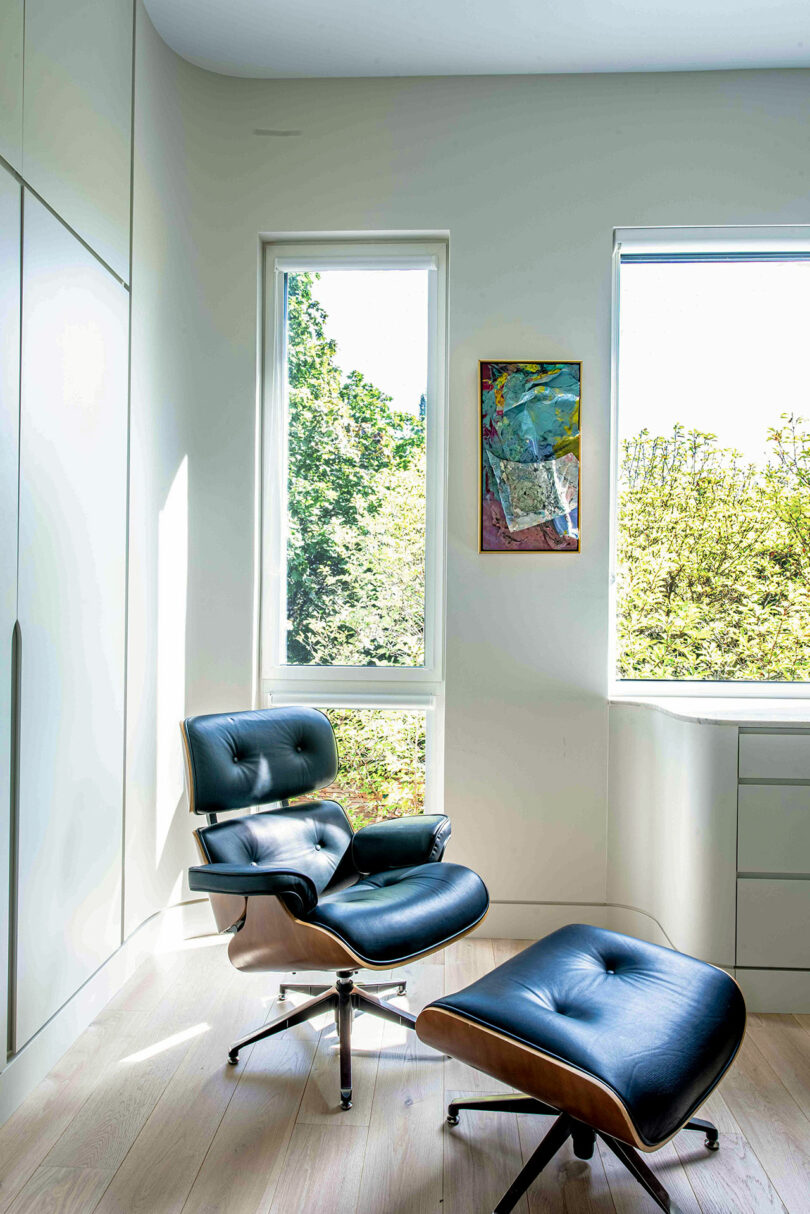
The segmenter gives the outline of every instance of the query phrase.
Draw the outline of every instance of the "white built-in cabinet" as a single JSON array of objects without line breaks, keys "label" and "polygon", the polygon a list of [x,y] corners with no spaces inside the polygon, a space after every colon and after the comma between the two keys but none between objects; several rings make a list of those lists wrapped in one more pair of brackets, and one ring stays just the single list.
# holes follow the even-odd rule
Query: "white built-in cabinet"
[{"label": "white built-in cabinet", "polygon": [[16,970],[14,1048],[19,1049],[121,943],[121,865],[124,740],[128,330],[128,293],[84,246],[27,190],[24,196],[18,606],[20,641],[19,777],[16,872]]},{"label": "white built-in cabinet", "polygon": [[12,650],[16,616],[17,578],[17,481],[18,459],[20,302],[20,224],[21,190],[19,182],[9,173],[0,167],[0,791],[0,959],[0,1059],[4,1059],[7,1036],[6,976],[8,971],[8,940],[10,832],[11,824],[10,804],[13,714],[12,693]]},{"label": "white built-in cabinet", "polygon": [[806,971],[810,989],[810,730],[783,728],[779,730],[741,728],[739,739],[739,825],[737,863],[737,965],[750,972],[758,990],[778,987],[780,971],[794,971],[794,984],[800,971]]},{"label": "white built-in cabinet", "polygon": [[0,0],[0,1047],[0,1071],[80,989],[122,943],[122,883],[127,525],[129,304],[134,0]]},{"label": "white built-in cabinet", "polygon": [[129,281],[129,233],[131,154],[133,30],[133,0],[25,0],[24,104],[22,173],[25,180],[124,281]]},{"label": "white built-in cabinet", "polygon": [[610,704],[608,903],[637,911],[636,927],[676,947],[733,970],[752,1010],[771,1012],[810,1011],[810,703],[785,700],[682,701],[675,698]]},{"label": "white built-in cabinet", "polygon": [[0,155],[15,171],[20,169],[22,148],[24,0],[0,0]]}]

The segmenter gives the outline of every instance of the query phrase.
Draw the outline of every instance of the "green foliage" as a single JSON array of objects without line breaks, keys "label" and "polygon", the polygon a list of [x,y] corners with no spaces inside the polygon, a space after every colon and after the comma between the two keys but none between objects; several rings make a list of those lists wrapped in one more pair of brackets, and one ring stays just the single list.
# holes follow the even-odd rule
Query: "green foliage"
[{"label": "green foliage", "polygon": [[335,730],[340,760],[340,769],[336,783],[320,796],[333,798],[343,805],[355,829],[383,818],[422,813],[424,808],[425,756],[425,713],[391,710],[330,708],[325,710]]},{"label": "green foliage", "polygon": [[810,679],[810,620],[807,577],[810,546],[810,434],[801,429],[803,419],[784,414],[781,427],[769,431],[771,454],[764,470],[743,462],[738,452],[717,447],[716,435],[675,426],[670,437],[652,437],[646,430],[623,444],[618,526],[618,671],[621,678],[786,681]]},{"label": "green foliage", "polygon": [[355,370],[343,379],[335,360],[336,344],[325,336],[326,312],[313,296],[313,274],[299,273],[288,277],[289,468],[288,489],[289,510],[287,564],[288,659],[292,664],[367,665],[418,665],[423,661],[424,589],[424,479],[425,419],[392,409],[390,399]]},{"label": "green foliage", "polygon": [[[424,660],[425,437],[424,397],[415,415],[393,410],[390,399],[355,370],[344,379],[335,360],[336,346],[326,335],[327,315],[312,293],[315,275],[302,273],[288,277],[289,444],[287,582],[288,662],[298,665],[421,665]],[[326,709],[336,731],[341,764],[337,783],[324,794],[342,802],[356,828],[381,818],[424,811],[425,714],[390,710]]]}]

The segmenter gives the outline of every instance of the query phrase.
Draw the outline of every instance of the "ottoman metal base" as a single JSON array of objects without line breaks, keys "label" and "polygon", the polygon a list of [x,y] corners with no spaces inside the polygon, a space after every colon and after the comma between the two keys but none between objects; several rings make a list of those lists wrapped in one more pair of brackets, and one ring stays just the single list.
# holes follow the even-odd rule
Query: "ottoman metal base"
[{"label": "ottoman metal base", "polygon": [[[529,1096],[516,1095],[473,1098],[454,1101],[448,1106],[447,1122],[453,1126],[458,1125],[460,1110],[489,1111],[550,1115],[558,1118],[495,1208],[493,1214],[510,1214],[520,1199],[568,1139],[572,1137],[574,1153],[580,1159],[587,1160],[592,1157],[597,1137],[601,1138],[661,1209],[671,1214],[678,1214],[678,1209],[640,1154],[631,1146],[589,1126]],[[712,1123],[694,1117],[682,1128],[703,1132],[707,1149],[715,1152],[719,1147],[719,1132]]]}]

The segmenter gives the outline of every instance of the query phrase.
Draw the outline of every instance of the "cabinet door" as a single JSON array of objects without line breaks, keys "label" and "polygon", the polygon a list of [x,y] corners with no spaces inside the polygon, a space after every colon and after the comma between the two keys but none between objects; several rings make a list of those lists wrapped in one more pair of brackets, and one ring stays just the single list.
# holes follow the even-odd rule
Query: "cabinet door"
[{"label": "cabinet door", "polygon": [[11,653],[17,603],[17,492],[18,466],[19,362],[20,187],[10,174],[0,168],[0,790],[0,959],[0,1070],[5,1060],[8,958],[9,858],[9,799],[12,719],[11,714]]},{"label": "cabinet door", "polygon": [[743,879],[738,880],[737,923],[737,965],[745,968],[810,969],[810,941],[806,927],[810,921],[810,879]]},{"label": "cabinet door", "polygon": [[132,98],[133,0],[25,0],[23,141],[23,179],[127,282],[129,278],[130,173]]},{"label": "cabinet door", "polygon": [[0,154],[17,170],[21,170],[22,132],[23,35],[24,19],[24,0],[0,0]]},{"label": "cabinet door", "polygon": [[19,602],[21,653],[17,892],[16,1049],[23,1045],[120,944],[123,767],[128,293],[37,199],[24,195]]}]

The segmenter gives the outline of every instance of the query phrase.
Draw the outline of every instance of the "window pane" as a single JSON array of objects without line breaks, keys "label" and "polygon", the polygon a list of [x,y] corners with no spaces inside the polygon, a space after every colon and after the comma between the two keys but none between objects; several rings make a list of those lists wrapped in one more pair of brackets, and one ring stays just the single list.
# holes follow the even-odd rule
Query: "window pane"
[{"label": "window pane", "polygon": [[802,681],[810,679],[810,368],[806,355],[810,300],[810,262],[682,262],[622,264],[619,396],[620,477],[618,511],[618,676],[624,679]]},{"label": "window pane", "polygon": [[424,813],[425,780],[426,712],[380,709],[328,708],[323,710],[331,721],[336,735],[340,764],[337,780],[329,788],[318,793],[318,798],[336,800],[344,807],[355,829],[384,818]]},{"label": "window pane", "polygon": [[288,412],[288,523],[286,601],[286,662],[293,665],[380,666],[419,666],[424,664],[425,583],[425,458],[428,327],[428,270],[331,271],[287,274]]}]

